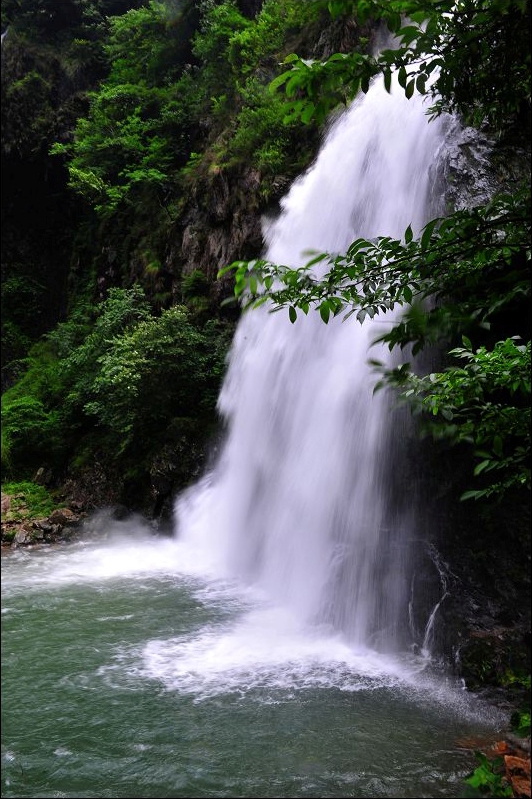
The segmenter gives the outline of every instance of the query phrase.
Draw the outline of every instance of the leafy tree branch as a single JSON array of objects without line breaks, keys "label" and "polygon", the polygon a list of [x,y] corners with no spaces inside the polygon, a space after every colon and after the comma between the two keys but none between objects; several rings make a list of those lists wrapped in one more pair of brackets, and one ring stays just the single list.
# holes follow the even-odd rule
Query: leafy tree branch
[{"label": "leafy tree branch", "polygon": [[[494,196],[489,203],[431,220],[416,239],[410,226],[400,241],[383,235],[371,241],[361,238],[352,243],[345,254],[311,253],[305,266],[272,264],[264,259],[234,262],[219,273],[235,272],[234,293],[245,309],[268,303],[273,312],[285,308],[294,324],[299,313],[317,309],[325,324],[334,316],[355,317],[360,323],[400,307],[402,314],[378,340],[415,354],[431,343],[447,351],[447,364],[441,372],[419,377],[409,362],[389,371],[376,362],[383,375],[378,385],[390,385],[412,403],[413,410],[432,420],[432,434],[471,446],[475,459],[474,476],[486,480],[482,487],[464,492],[463,498],[499,496],[514,485],[530,487],[530,438],[526,419],[530,403],[530,384],[522,376],[530,364],[530,346],[516,334],[498,340],[495,333],[501,318],[525,308],[530,296],[530,181],[515,192]],[[285,59],[286,70],[270,83],[272,93],[282,88],[291,106],[284,119],[323,120],[334,107],[369,89],[371,80],[380,73],[389,92],[394,76],[408,99],[416,92],[431,94],[430,119],[444,112],[457,113],[467,124],[492,126],[502,137],[530,115],[530,5],[522,0],[439,2],[391,0],[387,2],[337,0],[325,4],[333,16],[353,14],[360,23],[380,19],[395,38],[396,48],[381,50],[378,54],[336,53],[324,61],[304,59],[293,53]],[[462,350],[453,345],[462,340]]]}]

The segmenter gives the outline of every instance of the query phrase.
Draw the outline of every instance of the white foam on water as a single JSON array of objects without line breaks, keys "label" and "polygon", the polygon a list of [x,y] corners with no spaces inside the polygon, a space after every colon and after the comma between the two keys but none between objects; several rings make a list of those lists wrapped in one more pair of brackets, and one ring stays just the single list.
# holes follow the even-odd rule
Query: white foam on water
[{"label": "white foam on water", "polygon": [[340,634],[329,629],[306,626],[285,608],[269,606],[258,600],[256,606],[247,610],[237,618],[222,624],[209,624],[187,634],[173,638],[153,639],[126,657],[123,652],[118,659],[124,658],[121,668],[137,678],[153,680],[161,684],[166,691],[187,695],[198,701],[227,697],[253,699],[258,702],[276,703],[288,701],[298,694],[318,690],[335,690],[350,693],[384,690],[417,705],[438,706],[446,713],[487,723],[497,724],[504,722],[504,714],[488,706],[464,690],[458,681],[431,671],[426,658],[386,655],[368,648],[355,648]]}]

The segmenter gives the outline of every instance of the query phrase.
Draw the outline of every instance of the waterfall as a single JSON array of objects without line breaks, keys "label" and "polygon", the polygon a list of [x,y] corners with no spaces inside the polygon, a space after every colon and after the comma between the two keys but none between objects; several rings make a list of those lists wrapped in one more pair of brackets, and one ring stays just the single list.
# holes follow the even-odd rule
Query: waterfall
[{"label": "waterfall", "polygon": [[[214,468],[176,502],[177,535],[203,544],[217,573],[257,588],[308,624],[341,633],[353,648],[392,651],[404,646],[409,624],[411,566],[420,525],[415,486],[407,483],[397,491],[397,477],[404,483],[409,472],[402,452],[408,419],[394,412],[385,392],[372,393],[376,377],[367,361],[370,356],[390,362],[389,349],[371,343],[394,321],[389,314],[364,323],[336,318],[325,325],[315,311],[290,323],[287,312],[270,313],[266,305],[243,314],[236,331],[218,407],[228,431]],[[274,262],[296,266],[307,262],[306,250],[344,252],[355,238],[383,235],[400,238],[409,224],[416,234],[431,217],[440,213],[437,177],[450,121],[444,117],[429,123],[423,96],[407,99],[397,86],[388,94],[378,78],[371,87],[331,124],[314,164],[291,187],[274,222],[264,223],[265,257]]]}]

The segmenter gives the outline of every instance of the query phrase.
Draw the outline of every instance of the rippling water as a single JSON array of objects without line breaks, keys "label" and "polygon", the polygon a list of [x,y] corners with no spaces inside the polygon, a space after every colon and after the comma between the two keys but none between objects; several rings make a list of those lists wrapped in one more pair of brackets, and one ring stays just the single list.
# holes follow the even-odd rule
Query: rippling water
[{"label": "rippling water", "polygon": [[120,523],[104,542],[92,541],[2,554],[2,797],[464,797],[464,777],[477,765],[465,739],[489,740],[504,723],[497,713],[441,675],[431,673],[426,660],[387,658],[370,650],[356,650],[327,628],[305,628],[285,609],[275,606],[258,593],[209,574],[195,548],[175,540],[154,539],[135,524]]}]

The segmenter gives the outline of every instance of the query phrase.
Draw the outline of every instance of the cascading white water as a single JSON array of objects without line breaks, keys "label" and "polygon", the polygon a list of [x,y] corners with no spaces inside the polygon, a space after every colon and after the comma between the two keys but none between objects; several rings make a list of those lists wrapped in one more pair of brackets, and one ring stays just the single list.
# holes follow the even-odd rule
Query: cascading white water
[{"label": "cascading white water", "polygon": [[[244,314],[237,328],[218,410],[227,422],[227,437],[214,470],[177,501],[176,512],[179,538],[201,541],[212,557],[215,571],[258,587],[305,622],[340,630],[354,648],[398,649],[403,628],[408,627],[410,545],[416,525],[416,508],[404,501],[399,511],[390,498],[394,472],[400,471],[401,428],[383,391],[372,396],[376,377],[367,363],[369,356],[389,360],[389,351],[380,345],[370,351],[371,343],[391,321],[381,317],[361,325],[352,317],[344,324],[339,317],[325,325],[315,312],[291,324],[285,312],[271,314],[265,306]],[[276,263],[300,265],[308,261],[305,250],[344,252],[355,238],[385,235],[400,238],[409,224],[417,232],[433,214],[437,167],[448,126],[443,118],[429,124],[422,96],[407,101],[402,90],[394,87],[389,95],[377,79],[367,94],[359,99],[331,126],[315,164],[290,188],[277,221],[265,227],[266,257]]]}]

